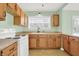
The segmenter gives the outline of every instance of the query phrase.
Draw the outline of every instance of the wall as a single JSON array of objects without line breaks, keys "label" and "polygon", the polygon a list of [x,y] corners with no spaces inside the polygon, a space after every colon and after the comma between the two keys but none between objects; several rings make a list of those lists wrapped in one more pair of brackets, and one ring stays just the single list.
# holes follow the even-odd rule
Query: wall
[{"label": "wall", "polygon": [[0,21],[0,32],[1,30],[1,29],[8,28],[13,28],[17,31],[15,32],[20,32],[24,31],[24,27],[18,26],[14,26],[13,23],[13,16],[7,13],[6,12],[6,16],[5,21]]},{"label": "wall", "polygon": [[72,25],[73,27],[72,22],[72,16],[79,16],[79,11],[62,11],[61,16],[62,14],[62,32],[66,34],[72,34]]},{"label": "wall", "polygon": [[[52,17],[50,16],[56,13],[55,11],[51,12],[53,11],[45,11],[40,13],[42,14],[40,15],[45,16],[49,16]],[[60,31],[61,33],[61,18],[60,21],[60,26],[59,27],[55,27],[51,25],[53,24],[50,24],[52,29],[52,32],[59,32]],[[27,14],[29,16],[34,16],[38,15],[38,12],[36,11],[28,11]],[[60,14],[60,12],[57,12],[58,13]]]}]

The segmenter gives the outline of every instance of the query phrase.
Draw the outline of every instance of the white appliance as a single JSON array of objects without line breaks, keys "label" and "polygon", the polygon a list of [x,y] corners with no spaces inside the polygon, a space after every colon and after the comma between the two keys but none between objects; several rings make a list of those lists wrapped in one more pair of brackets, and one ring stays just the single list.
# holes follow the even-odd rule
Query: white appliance
[{"label": "white appliance", "polygon": [[18,39],[18,56],[28,56],[29,55],[29,51],[28,40],[28,35],[24,35],[26,36],[20,36],[20,39]]}]

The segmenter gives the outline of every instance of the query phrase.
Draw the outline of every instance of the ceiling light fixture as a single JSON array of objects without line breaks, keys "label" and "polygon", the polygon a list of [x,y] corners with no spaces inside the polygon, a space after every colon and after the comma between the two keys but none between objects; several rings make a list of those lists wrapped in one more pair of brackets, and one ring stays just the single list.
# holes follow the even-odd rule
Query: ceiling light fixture
[{"label": "ceiling light fixture", "polygon": [[38,16],[42,16],[40,12],[39,11]]},{"label": "ceiling light fixture", "polygon": [[42,4],[42,7],[44,7],[44,4]]}]

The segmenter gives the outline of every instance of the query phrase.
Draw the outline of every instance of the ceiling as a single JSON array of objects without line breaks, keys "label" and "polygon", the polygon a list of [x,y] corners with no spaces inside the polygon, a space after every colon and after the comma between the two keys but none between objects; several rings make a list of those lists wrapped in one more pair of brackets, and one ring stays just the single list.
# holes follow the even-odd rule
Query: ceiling
[{"label": "ceiling", "polygon": [[60,9],[65,3],[19,3],[20,7],[25,11],[56,11]]},{"label": "ceiling", "polygon": [[70,3],[66,5],[63,9],[63,10],[70,11],[79,11],[79,3]]}]

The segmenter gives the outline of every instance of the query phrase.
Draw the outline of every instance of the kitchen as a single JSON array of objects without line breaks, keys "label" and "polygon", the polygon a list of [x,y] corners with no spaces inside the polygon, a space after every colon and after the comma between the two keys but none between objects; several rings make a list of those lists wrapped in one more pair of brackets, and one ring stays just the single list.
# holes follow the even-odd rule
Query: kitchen
[{"label": "kitchen", "polygon": [[79,34],[78,36],[79,32],[78,26],[79,22],[79,8],[76,7],[74,7],[79,5],[78,3],[28,3],[30,4],[26,3],[0,3],[0,55],[3,56],[79,56]]}]

